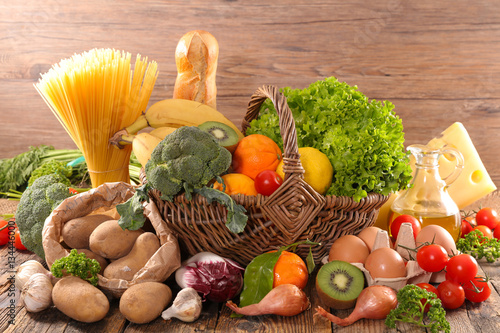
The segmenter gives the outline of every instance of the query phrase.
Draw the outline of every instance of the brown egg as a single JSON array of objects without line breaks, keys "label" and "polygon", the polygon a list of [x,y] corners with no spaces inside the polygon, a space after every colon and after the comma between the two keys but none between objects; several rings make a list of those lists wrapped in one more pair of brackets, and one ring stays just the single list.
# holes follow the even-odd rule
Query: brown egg
[{"label": "brown egg", "polygon": [[416,238],[416,245],[417,247],[426,242],[431,243],[434,241],[435,244],[439,244],[445,248],[449,255],[457,254],[457,250],[455,242],[453,238],[449,232],[444,228],[438,225],[427,225],[421,229]]},{"label": "brown egg", "polygon": [[405,277],[407,273],[405,264],[403,259],[399,253],[393,249],[387,247],[383,247],[375,250],[367,257],[364,265],[366,269],[374,279],[379,278],[396,278]]},{"label": "brown egg", "polygon": [[368,248],[371,253],[372,249],[372,248],[374,244],[378,231],[382,230],[381,228],[373,226],[371,226],[362,230],[357,236],[364,241]]},{"label": "brown egg", "polygon": [[358,237],[353,235],[345,235],[340,237],[333,243],[329,253],[329,262],[334,260],[338,260],[347,262],[352,263],[364,263],[366,259],[370,252],[364,241]]}]

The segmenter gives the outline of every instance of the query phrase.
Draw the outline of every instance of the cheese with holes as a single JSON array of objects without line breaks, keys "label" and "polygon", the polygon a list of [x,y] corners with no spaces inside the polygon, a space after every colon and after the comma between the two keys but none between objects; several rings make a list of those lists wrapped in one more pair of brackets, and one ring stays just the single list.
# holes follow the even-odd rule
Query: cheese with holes
[{"label": "cheese with holes", "polygon": [[[472,142],[468,133],[462,123],[456,122],[441,133],[441,137],[435,138],[429,141],[428,145],[434,148],[452,147],[458,150],[462,153],[464,160],[464,168],[459,176],[448,188],[448,192],[459,208],[462,209],[497,189],[486,170]],[[388,201],[381,207],[375,225],[386,230],[390,207],[397,194],[392,194]],[[439,169],[441,177],[445,177],[451,173],[455,167],[455,160],[443,154],[439,161]],[[415,170],[414,164],[414,157],[411,160],[413,170]]]},{"label": "cheese with holes", "polygon": [[[463,124],[459,122],[456,122],[442,132],[442,137],[432,139],[428,145],[434,148],[451,147],[455,148],[462,153],[464,160],[464,168],[459,176],[448,188],[448,192],[459,208],[462,209],[480,199],[490,193],[496,190],[496,186],[491,179],[480,158]],[[440,168],[439,169],[441,177],[445,177],[451,173],[455,167],[455,160],[443,154],[439,161]]]}]

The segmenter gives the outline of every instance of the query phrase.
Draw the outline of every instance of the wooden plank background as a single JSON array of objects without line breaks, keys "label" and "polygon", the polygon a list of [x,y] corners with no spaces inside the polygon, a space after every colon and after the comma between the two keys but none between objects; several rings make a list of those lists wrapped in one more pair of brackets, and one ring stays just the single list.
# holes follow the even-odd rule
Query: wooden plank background
[{"label": "wooden plank background", "polygon": [[150,103],[172,96],[176,74],[174,51],[179,38],[190,30],[203,29],[211,32],[219,41],[220,53],[217,80],[219,110],[239,125],[244,115],[249,98],[256,88],[264,84],[302,88],[317,80],[332,76],[357,87],[371,99],[393,101],[405,128],[406,144],[426,142],[457,120],[464,123],[487,169],[495,182],[500,183],[499,133],[500,125],[500,15],[498,0],[458,1],[358,0],[351,1],[327,0],[295,1],[288,0],[224,1],[220,0],[162,1],[111,1],[95,0],[76,2],[24,0],[0,2],[0,158],[11,157],[28,149],[30,145],[48,144],[58,148],[75,148],[74,144],[32,86],[39,76],[60,60],[95,47],[114,48],[146,56],[158,62],[160,73]]}]

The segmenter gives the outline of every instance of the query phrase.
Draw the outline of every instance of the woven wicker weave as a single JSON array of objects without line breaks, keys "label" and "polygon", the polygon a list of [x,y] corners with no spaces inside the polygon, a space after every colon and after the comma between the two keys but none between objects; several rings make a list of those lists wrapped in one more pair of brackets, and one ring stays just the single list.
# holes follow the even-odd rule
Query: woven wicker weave
[{"label": "woven wicker weave", "polygon": [[[278,247],[309,239],[322,245],[312,247],[313,257],[317,263],[327,254],[333,241],[344,234],[357,234],[363,229],[373,224],[380,208],[389,197],[372,193],[357,203],[351,197],[322,196],[303,180],[304,170],[300,163],[294,119],[285,98],[274,86],[265,86],[258,89],[251,98],[242,126],[243,133],[251,121],[258,116],[261,104],[269,97],[278,111],[284,150],[283,154],[285,178],[280,188],[269,197],[259,195],[255,196],[233,195],[232,198],[247,209],[248,221],[245,230],[239,234],[232,234],[225,225],[227,211],[223,206],[217,203],[208,204],[204,197],[195,194],[190,202],[182,195],[178,195],[172,202],[161,200],[159,191],[152,190],[150,194],[169,227],[177,234],[182,248],[191,255],[204,251],[209,251],[234,260],[244,265],[248,264],[254,257],[267,251],[274,250]],[[309,246],[298,246],[297,253],[304,259],[309,251]]]}]

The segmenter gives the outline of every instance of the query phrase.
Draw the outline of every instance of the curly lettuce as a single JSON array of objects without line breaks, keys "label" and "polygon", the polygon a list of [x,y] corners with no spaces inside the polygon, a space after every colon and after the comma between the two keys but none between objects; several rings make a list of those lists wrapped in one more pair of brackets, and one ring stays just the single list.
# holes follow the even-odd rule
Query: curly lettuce
[{"label": "curly lettuce", "polygon": [[[394,105],[388,101],[369,100],[364,94],[358,91],[357,87],[340,82],[334,76],[315,82],[305,89],[293,89],[286,87],[280,90],[286,97],[295,122],[299,147],[315,147],[327,155],[334,168],[333,181],[326,195],[349,196],[358,201],[373,192],[385,195],[407,188],[412,176],[409,161],[409,154],[404,147],[404,135],[402,121],[394,112]],[[246,132],[247,135],[257,133],[271,137],[282,149],[282,139],[280,134],[278,117],[272,102],[268,99],[263,104],[258,118],[252,121]]]}]

